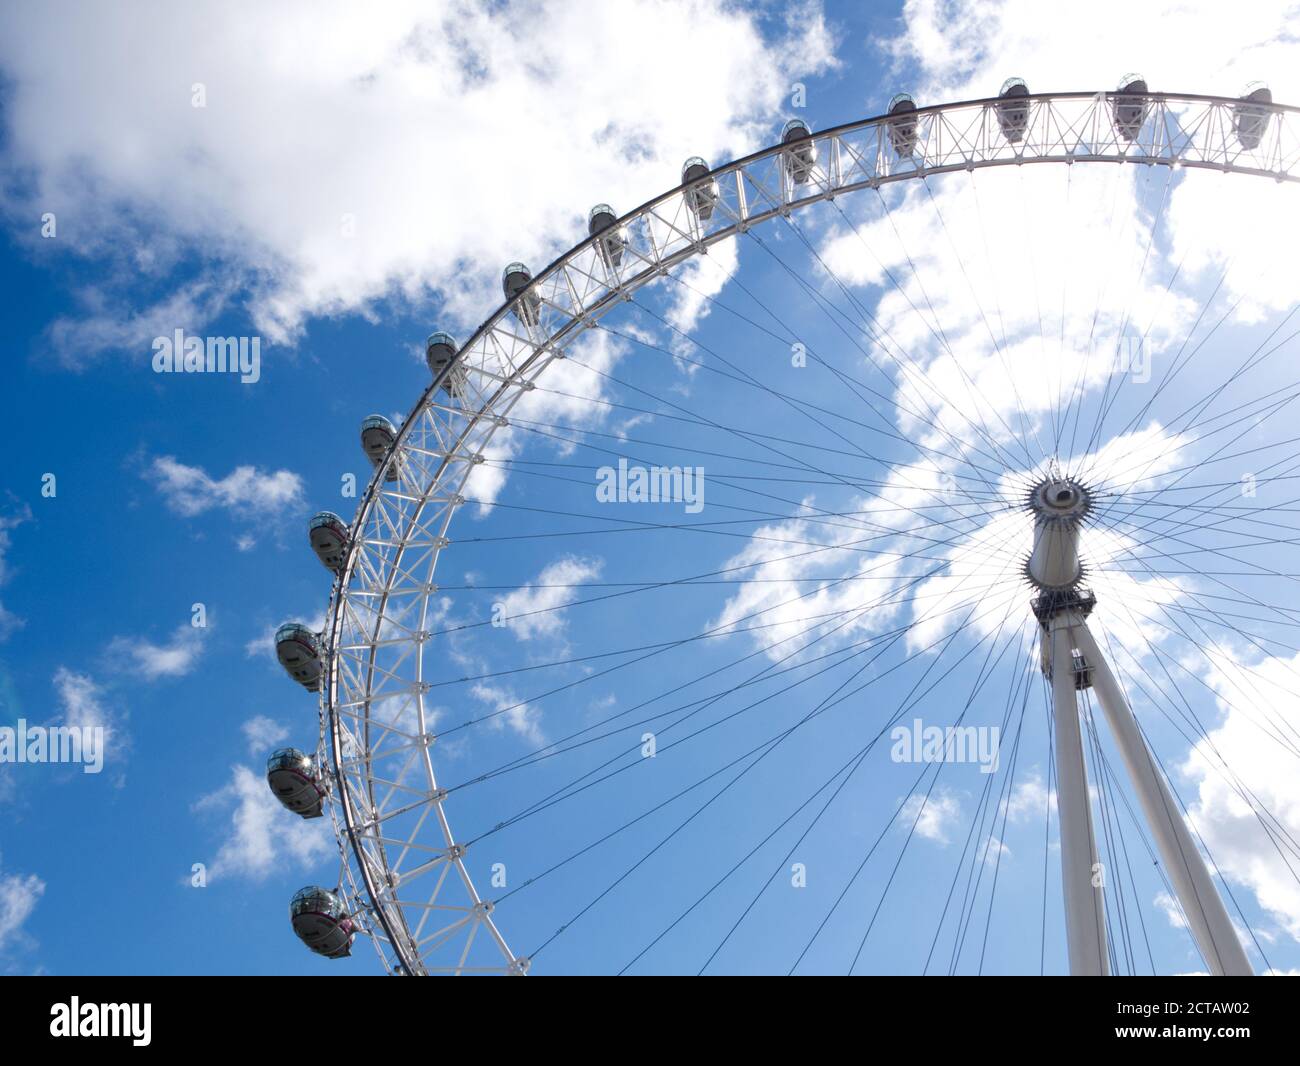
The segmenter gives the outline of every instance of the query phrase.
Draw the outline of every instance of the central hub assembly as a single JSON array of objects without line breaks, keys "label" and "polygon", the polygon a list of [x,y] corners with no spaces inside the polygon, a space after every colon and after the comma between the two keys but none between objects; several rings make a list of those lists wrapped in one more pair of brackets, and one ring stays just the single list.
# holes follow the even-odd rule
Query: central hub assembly
[{"label": "central hub assembly", "polygon": [[1091,499],[1089,492],[1082,484],[1067,477],[1051,477],[1036,485],[1028,495],[1028,508],[1034,515],[1034,532],[1033,547],[1026,569],[1030,581],[1041,590],[1054,591],[1074,589],[1082,579],[1083,569],[1079,559],[1078,545],[1079,531],[1090,509]]}]

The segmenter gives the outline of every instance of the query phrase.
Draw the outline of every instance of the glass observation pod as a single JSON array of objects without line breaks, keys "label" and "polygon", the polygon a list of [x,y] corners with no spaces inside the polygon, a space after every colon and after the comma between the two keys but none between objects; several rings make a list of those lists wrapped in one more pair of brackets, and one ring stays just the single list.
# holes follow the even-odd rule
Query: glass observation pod
[{"label": "glass observation pod", "polygon": [[[392,422],[382,415],[374,414],[364,419],[361,425],[361,442],[363,449],[375,468],[380,466],[393,447],[397,432]],[[397,480],[397,464],[396,460],[388,465],[384,475],[385,481],[391,482]]]},{"label": "glass observation pod", "polygon": [[290,916],[294,932],[312,952],[331,958],[348,957],[358,924],[348,915],[346,906],[337,893],[318,886],[307,886],[295,893],[290,902]]},{"label": "glass observation pod", "polygon": [[[452,364],[460,345],[450,333],[439,331],[429,335],[426,344],[426,361],[431,373],[436,380],[446,367]],[[442,379],[441,389],[450,396],[459,399],[464,398],[467,379],[463,367],[457,365]]]},{"label": "glass observation pod", "polygon": [[710,169],[706,161],[701,157],[690,157],[684,162],[682,170],[682,184],[692,186],[686,190],[685,199],[688,209],[701,221],[706,221],[711,218],[719,196],[718,184],[708,177]]},{"label": "glass observation pod", "polygon": [[338,572],[344,564],[349,542],[349,530],[347,525],[337,513],[322,511],[313,516],[309,523],[309,539],[311,547],[319,560],[327,569]]},{"label": "glass observation pod", "polygon": [[914,153],[917,141],[917,120],[914,113],[917,108],[912,96],[906,92],[897,94],[890,100],[887,113],[893,117],[886,123],[891,147],[898,158],[910,158]]},{"label": "glass observation pod", "polygon": [[1133,141],[1140,131],[1149,111],[1148,88],[1145,79],[1138,73],[1129,73],[1121,79],[1116,92],[1112,97],[1112,109],[1114,126],[1120,137],[1129,142]]},{"label": "glass observation pod", "polygon": [[608,268],[613,269],[620,266],[628,243],[625,228],[617,226],[617,216],[610,205],[602,203],[593,207],[589,213],[589,235],[600,238],[595,242],[597,250],[602,260]]},{"label": "glass observation pod", "polygon": [[281,748],[272,753],[267,762],[267,783],[272,792],[284,807],[306,819],[322,816],[326,789],[323,781],[317,771],[315,759],[296,748]]},{"label": "glass observation pod", "polygon": [[299,623],[285,623],[278,628],[275,635],[276,654],[278,660],[291,677],[310,691],[319,691],[322,666],[318,637],[310,628]]},{"label": "glass observation pod", "polygon": [[1025,81],[1018,77],[1011,77],[1004,82],[999,92],[995,109],[1000,128],[1004,138],[1010,143],[1018,143],[1024,138],[1029,122],[1029,102],[1026,98],[1030,93]]},{"label": "glass observation pod", "polygon": [[781,138],[782,143],[788,146],[783,155],[783,159],[787,173],[795,184],[804,184],[808,181],[816,161],[816,148],[811,136],[811,130],[805,122],[796,118],[787,122],[782,129]]},{"label": "glass observation pod", "polygon": [[514,303],[514,313],[521,323],[529,328],[538,325],[541,300],[536,292],[528,288],[533,277],[528,267],[520,262],[513,262],[505,268],[502,275],[502,289],[506,300]]},{"label": "glass observation pod", "polygon": [[1258,148],[1266,131],[1271,113],[1266,105],[1272,104],[1272,93],[1264,82],[1251,82],[1243,91],[1240,103],[1234,107],[1234,125],[1237,138],[1242,147],[1252,151]]}]

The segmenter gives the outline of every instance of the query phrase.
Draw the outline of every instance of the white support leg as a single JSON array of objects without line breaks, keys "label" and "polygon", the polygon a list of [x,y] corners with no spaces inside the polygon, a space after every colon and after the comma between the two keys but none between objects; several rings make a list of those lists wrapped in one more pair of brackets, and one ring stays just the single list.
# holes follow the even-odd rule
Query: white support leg
[{"label": "white support leg", "polygon": [[1206,965],[1214,975],[1252,975],[1252,968],[1220,897],[1176,803],[1145,742],[1109,664],[1086,624],[1081,621],[1074,631],[1074,640],[1092,672],[1092,683],[1123,758],[1165,866]]},{"label": "white support leg", "polygon": [[1046,639],[1050,640],[1058,802],[1063,887],[1070,972],[1076,976],[1104,976],[1109,973],[1103,889],[1095,841],[1078,711],[1072,653],[1074,641],[1070,630],[1083,627],[1082,619],[1068,610],[1052,618]]}]

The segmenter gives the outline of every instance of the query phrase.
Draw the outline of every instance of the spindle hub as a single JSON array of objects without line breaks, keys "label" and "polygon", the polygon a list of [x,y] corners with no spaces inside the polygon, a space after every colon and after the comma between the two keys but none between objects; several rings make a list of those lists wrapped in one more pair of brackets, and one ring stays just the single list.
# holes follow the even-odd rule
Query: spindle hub
[{"label": "spindle hub", "polygon": [[1056,522],[1071,521],[1080,521],[1087,515],[1091,505],[1091,497],[1085,486],[1070,478],[1047,478],[1034,487],[1029,494],[1028,507],[1034,512],[1037,519]]}]

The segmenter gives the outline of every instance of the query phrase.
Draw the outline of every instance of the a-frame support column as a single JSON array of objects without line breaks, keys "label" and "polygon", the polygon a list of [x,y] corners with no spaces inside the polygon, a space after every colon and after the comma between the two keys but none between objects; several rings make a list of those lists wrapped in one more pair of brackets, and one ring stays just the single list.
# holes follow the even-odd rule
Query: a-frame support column
[{"label": "a-frame support column", "polygon": [[1104,902],[1104,885],[1097,853],[1077,702],[1073,631],[1084,624],[1081,616],[1069,610],[1058,613],[1048,624],[1042,639],[1049,641],[1055,741],[1058,808],[1063,891],[1070,972],[1075,976],[1106,976],[1109,971]]}]

